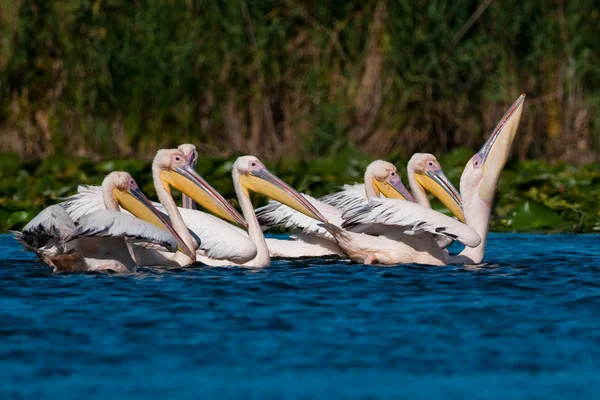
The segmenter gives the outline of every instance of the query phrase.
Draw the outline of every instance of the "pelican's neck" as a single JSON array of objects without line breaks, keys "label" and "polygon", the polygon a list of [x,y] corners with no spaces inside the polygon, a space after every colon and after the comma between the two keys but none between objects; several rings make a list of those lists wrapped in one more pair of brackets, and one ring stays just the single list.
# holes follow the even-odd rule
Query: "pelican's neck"
[{"label": "pelican's neck", "polygon": [[246,190],[242,186],[239,180],[239,175],[234,171],[233,178],[234,187],[241,210],[244,218],[248,224],[248,232],[250,241],[256,246],[257,252],[255,258],[248,262],[247,264],[253,266],[270,266],[270,260],[269,251],[265,239],[254,211],[253,206]]},{"label": "pelican's neck", "polygon": [[120,211],[120,208],[116,199],[113,193],[114,185],[112,182],[105,181],[107,182],[103,182],[102,188],[103,200],[106,209],[113,211]]},{"label": "pelican's neck", "polygon": [[196,205],[194,201],[188,196],[186,194],[182,193],[182,208],[187,209],[191,209],[196,210]]},{"label": "pelican's neck", "polygon": [[465,220],[467,225],[475,230],[481,239],[481,243],[476,247],[467,247],[457,256],[451,257],[452,263],[481,263],[483,259],[487,240],[487,236],[489,228],[489,223],[492,206],[492,202],[483,200],[479,196],[475,195],[468,198],[463,198],[463,205]]},{"label": "pelican's neck", "polygon": [[[160,169],[153,165],[153,180],[158,199],[163,206],[169,217],[171,224],[176,232],[178,233],[190,250],[194,250],[195,246],[191,236],[176,205],[176,204],[172,197],[165,188],[160,178]],[[183,265],[188,265],[193,263],[197,260],[193,259],[181,252],[176,252],[173,258],[173,260]]]},{"label": "pelican's neck", "polygon": [[409,183],[413,196],[418,204],[431,209],[431,206],[426,193],[424,189],[416,180],[416,173],[414,168],[409,164],[407,171]]},{"label": "pelican's neck", "polygon": [[365,193],[367,198],[373,198],[380,197],[376,190],[373,182],[374,180],[374,174],[367,169],[365,173],[364,179],[364,183]]}]

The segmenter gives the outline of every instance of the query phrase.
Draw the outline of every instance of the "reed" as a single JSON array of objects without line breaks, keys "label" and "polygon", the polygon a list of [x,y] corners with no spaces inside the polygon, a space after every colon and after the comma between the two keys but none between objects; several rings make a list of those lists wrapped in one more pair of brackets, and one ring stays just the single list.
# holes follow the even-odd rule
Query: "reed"
[{"label": "reed", "polygon": [[355,147],[372,157],[407,156],[418,150],[442,154],[458,146],[477,147],[520,91],[529,94],[515,147],[521,159],[534,158],[583,164],[600,160],[600,54],[597,43],[600,14],[593,1],[475,0],[389,0],[335,1],[159,0],[136,2],[121,0],[0,0],[0,151],[13,151],[28,159],[67,154],[99,159],[122,155],[149,159],[156,149],[185,142],[196,143],[204,155],[223,156],[249,152],[264,158],[330,156]]}]

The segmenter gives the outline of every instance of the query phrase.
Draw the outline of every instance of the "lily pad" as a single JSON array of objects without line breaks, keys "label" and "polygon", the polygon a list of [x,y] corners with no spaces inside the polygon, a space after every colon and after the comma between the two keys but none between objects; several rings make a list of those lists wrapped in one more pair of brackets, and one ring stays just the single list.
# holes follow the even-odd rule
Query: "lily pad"
[{"label": "lily pad", "polygon": [[565,229],[568,225],[567,222],[562,219],[559,214],[536,202],[530,201],[526,201],[518,205],[513,211],[509,223],[515,230],[536,230],[547,229],[560,231]]}]

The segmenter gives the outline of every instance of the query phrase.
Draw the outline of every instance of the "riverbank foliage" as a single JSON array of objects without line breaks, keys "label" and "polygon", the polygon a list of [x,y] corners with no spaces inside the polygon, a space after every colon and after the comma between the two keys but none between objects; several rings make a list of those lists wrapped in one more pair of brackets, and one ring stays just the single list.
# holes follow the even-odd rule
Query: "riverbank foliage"
[{"label": "riverbank foliage", "polygon": [[528,96],[515,149],[521,160],[533,157],[582,165],[600,161],[600,61],[599,40],[600,12],[595,1],[475,0],[359,0],[344,1],[288,0],[280,1],[164,0],[142,1],[117,0],[0,0],[0,151],[13,151],[28,159],[70,154],[102,160],[116,156],[148,159],[156,149],[186,142],[198,143],[202,154],[224,157],[239,153],[252,153],[264,158],[330,156],[355,147],[376,158],[398,153],[408,158],[413,152],[445,153],[458,146],[479,147],[505,110],[524,91]]},{"label": "riverbank foliage", "polygon": [[[594,232],[600,230],[600,164],[592,164],[578,168],[565,163],[550,165],[538,161],[510,162],[502,173],[491,224],[492,231]],[[68,158],[57,156],[22,163],[16,154],[0,154],[0,231],[21,228],[42,209],[75,192],[78,184],[100,184],[106,174],[114,170],[123,170],[131,173],[149,198],[155,198],[150,171],[150,163],[130,160],[121,160],[93,162],[85,158]],[[298,190],[318,197],[334,191],[344,183],[360,182],[365,168],[371,160],[366,155],[353,152],[344,152],[335,158],[315,158],[308,161],[286,158],[266,164],[270,169]],[[225,159],[201,157],[196,169],[221,193],[228,199],[235,199],[230,172],[234,157]],[[472,154],[470,150],[460,149],[438,158],[450,180],[458,187],[459,179],[465,164]],[[396,164],[404,177],[406,161],[397,155],[388,159]],[[267,202],[263,197],[255,197],[254,204],[258,206]],[[434,208],[442,209],[441,203],[433,202]]]}]

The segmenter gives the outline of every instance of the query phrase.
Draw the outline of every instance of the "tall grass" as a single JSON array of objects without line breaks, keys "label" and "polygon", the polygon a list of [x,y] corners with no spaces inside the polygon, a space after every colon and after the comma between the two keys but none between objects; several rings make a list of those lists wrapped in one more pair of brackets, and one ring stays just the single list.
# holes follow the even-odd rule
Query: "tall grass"
[{"label": "tall grass", "polygon": [[580,163],[600,160],[600,52],[598,47],[600,14],[593,1],[476,0],[389,0],[335,1],[161,0],[131,2],[126,0],[0,0],[0,151],[14,151],[30,159],[64,152],[95,158],[122,156],[150,157],[157,148],[189,141],[198,145],[204,153],[223,156],[246,151],[266,158],[326,156],[357,147],[373,158],[424,151],[443,153],[459,145],[478,147],[510,103],[522,92],[529,94],[516,147],[520,158],[536,157]]}]

